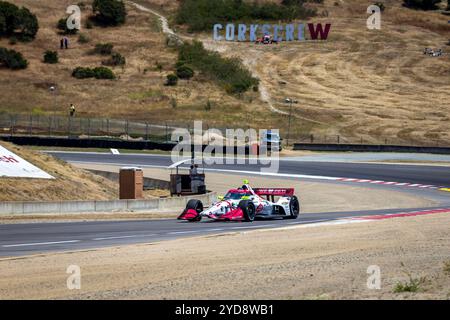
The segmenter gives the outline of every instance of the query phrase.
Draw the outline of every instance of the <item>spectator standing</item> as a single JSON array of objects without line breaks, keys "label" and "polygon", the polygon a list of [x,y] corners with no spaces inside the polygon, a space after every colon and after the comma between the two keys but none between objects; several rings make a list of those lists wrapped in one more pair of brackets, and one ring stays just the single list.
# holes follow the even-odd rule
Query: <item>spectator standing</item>
[{"label": "spectator standing", "polygon": [[69,113],[70,113],[70,117],[74,117],[76,110],[74,105],[72,104],[70,104],[70,108]]}]

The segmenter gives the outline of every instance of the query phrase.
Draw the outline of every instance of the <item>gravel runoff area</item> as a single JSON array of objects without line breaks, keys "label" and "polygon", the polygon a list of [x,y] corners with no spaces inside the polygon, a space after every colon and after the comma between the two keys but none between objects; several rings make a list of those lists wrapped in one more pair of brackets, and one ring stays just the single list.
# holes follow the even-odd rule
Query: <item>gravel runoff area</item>
[{"label": "gravel runoff area", "polygon": [[[450,299],[450,212],[423,216],[390,219],[349,224],[308,227],[295,227],[273,230],[238,232],[217,236],[197,237],[153,243],[75,252],[45,254],[18,258],[0,259],[0,298],[5,299],[176,299],[206,299],[212,297],[226,299]],[[69,265],[78,265],[81,269],[81,290],[68,290],[66,285],[68,276],[66,272]],[[368,266],[379,266],[381,273],[381,289],[367,289]],[[397,284],[417,284],[417,292],[394,292]]]}]

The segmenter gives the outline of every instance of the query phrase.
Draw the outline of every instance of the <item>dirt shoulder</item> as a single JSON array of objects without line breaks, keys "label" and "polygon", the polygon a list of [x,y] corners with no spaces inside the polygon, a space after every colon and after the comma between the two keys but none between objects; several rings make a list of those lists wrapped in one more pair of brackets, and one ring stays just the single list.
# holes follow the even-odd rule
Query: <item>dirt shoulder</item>
[{"label": "dirt shoulder", "polygon": [[[0,298],[5,299],[45,299],[64,298],[87,299],[203,299],[218,295],[224,299],[448,299],[450,295],[450,274],[444,263],[450,261],[450,237],[448,231],[450,213],[417,217],[399,218],[374,222],[279,230],[242,232],[225,235],[183,239],[150,244],[135,245],[77,252],[44,255],[0,260]],[[81,267],[81,290],[68,290],[66,286],[66,268],[73,263]],[[415,278],[425,277],[417,293],[393,292],[397,283],[410,281],[406,273]],[[369,290],[366,285],[368,277],[367,268],[372,265],[380,266],[381,273],[381,290]]]}]

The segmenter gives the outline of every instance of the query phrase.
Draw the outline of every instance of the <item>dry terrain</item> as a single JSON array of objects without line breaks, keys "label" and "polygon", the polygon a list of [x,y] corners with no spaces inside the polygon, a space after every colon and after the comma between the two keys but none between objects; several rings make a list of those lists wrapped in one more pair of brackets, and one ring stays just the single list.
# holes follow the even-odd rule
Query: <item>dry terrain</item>
[{"label": "dry terrain", "polygon": [[[201,237],[154,243],[76,252],[45,254],[27,257],[0,259],[0,299],[55,299],[60,298],[93,299],[207,299],[213,297],[226,299],[450,299],[450,237],[448,228],[450,216],[446,213],[419,217],[397,218],[374,222],[304,228],[294,227],[282,230],[239,232],[226,235]],[[81,267],[81,290],[67,290],[67,266],[76,264]],[[368,279],[367,268],[373,265],[379,266],[381,273],[381,290],[368,289],[366,285]],[[417,292],[393,292],[398,283],[407,284],[417,281]]]},{"label": "dry terrain", "polygon": [[[256,46],[250,43],[216,43],[211,40],[211,33],[183,36],[203,39],[207,47],[219,51],[226,56],[238,56],[261,80],[260,93],[248,93],[241,97],[231,96],[201,75],[196,75],[192,81],[181,81],[178,86],[169,88],[163,85],[165,75],[173,71],[176,60],[176,50],[167,47],[156,16],[127,4],[129,14],[127,22],[123,27],[82,29],[91,42],[84,44],[77,42],[78,36],[70,36],[71,49],[59,52],[61,62],[53,66],[42,63],[42,55],[45,50],[58,48],[60,36],[54,25],[63,15],[69,0],[48,1],[16,0],[16,4],[29,6],[38,16],[41,27],[36,40],[30,43],[13,45],[31,62],[27,70],[15,72],[0,69],[0,110],[54,114],[66,114],[69,102],[75,103],[79,115],[137,119],[158,122],[171,121],[185,124],[195,119],[202,119],[211,126],[278,127],[286,134],[288,106],[283,103],[285,97],[295,98],[300,102],[293,107],[292,133],[299,137],[313,133],[319,141],[337,141],[336,135],[341,135],[341,142],[368,142],[448,144],[450,123],[450,47],[445,45],[450,37],[449,17],[437,12],[422,12],[401,7],[401,0],[385,0],[386,9],[382,14],[382,30],[370,30],[366,29],[366,7],[374,1],[347,0],[343,1],[325,0],[324,4],[316,5],[319,15],[309,21],[332,23],[329,39],[323,42],[296,42],[274,46]],[[89,53],[97,42],[110,42],[127,58],[127,66],[113,69],[119,77],[117,81],[76,80],[69,75],[75,66],[98,66],[106,58]],[[171,22],[177,6],[177,1],[138,0],[139,3],[168,15]],[[424,47],[443,48],[445,54],[441,57],[430,57],[422,54]],[[55,102],[47,88],[54,83],[58,88]],[[209,99],[212,103],[212,111],[206,111],[204,107]],[[90,15],[90,5],[83,12],[83,19]],[[2,39],[0,45],[10,47],[8,40]],[[175,26],[175,30],[182,33],[185,28]],[[173,108],[172,99],[177,100],[177,106]],[[162,67],[161,73],[156,67],[159,63]]]},{"label": "dry terrain", "polygon": [[[180,81],[177,87],[164,86],[166,75],[173,72],[177,57],[176,49],[166,47],[166,37],[160,31],[158,20],[155,16],[138,10],[133,5],[127,5],[128,14],[126,25],[119,27],[104,28],[95,26],[90,30],[83,26],[92,12],[91,5],[82,10],[82,33],[89,39],[88,43],[78,43],[78,35],[68,35],[70,50],[59,50],[59,40],[61,36],[56,27],[57,20],[65,16],[66,7],[74,3],[69,0],[36,1],[32,0],[17,0],[15,4],[24,5],[32,10],[39,19],[40,27],[37,37],[33,42],[9,45],[7,39],[0,39],[0,45],[20,51],[30,63],[26,70],[14,72],[0,68],[0,112],[25,112],[37,115],[46,114],[66,115],[69,110],[69,104],[74,103],[77,109],[77,116],[142,120],[146,120],[158,123],[168,120],[185,124],[184,119],[210,119],[211,126],[216,118],[222,121],[237,121],[247,109],[247,101],[228,95],[214,84],[207,81],[199,75],[190,81]],[[91,53],[97,43],[108,43],[114,44],[114,50],[122,54],[126,59],[126,66],[112,68],[118,77],[116,81],[90,79],[78,80],[71,76],[72,70],[78,66],[93,67],[98,66],[109,57]],[[59,55],[59,63],[51,65],[43,63],[43,53],[47,50],[57,50]],[[51,85],[56,85],[57,89],[56,98],[48,91]],[[204,111],[208,98],[214,106],[209,112]],[[258,93],[251,93],[246,99],[256,98]],[[172,98],[178,102],[175,109],[171,102]],[[93,1],[82,1],[87,4]],[[261,115],[260,120],[265,121]]]},{"label": "dry terrain", "polygon": [[[63,161],[46,154],[10,144],[2,141],[1,145],[56,178],[51,180],[44,179],[10,178],[0,177],[0,201],[47,201],[70,200],[111,200],[118,199],[119,192],[119,188],[118,184],[102,177],[93,174],[85,170],[70,165]],[[144,193],[145,197],[150,198],[161,195],[167,196],[168,192],[163,190],[149,190]]]}]

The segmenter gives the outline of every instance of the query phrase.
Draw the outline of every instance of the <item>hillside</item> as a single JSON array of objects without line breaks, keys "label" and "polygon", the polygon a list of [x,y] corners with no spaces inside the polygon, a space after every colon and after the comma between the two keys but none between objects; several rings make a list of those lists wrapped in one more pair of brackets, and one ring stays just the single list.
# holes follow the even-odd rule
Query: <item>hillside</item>
[{"label": "hillside", "polygon": [[[307,138],[311,132],[321,141],[336,141],[336,135],[341,135],[341,142],[373,142],[439,144],[448,144],[450,124],[450,56],[432,57],[421,54],[425,47],[450,49],[446,44],[450,36],[448,17],[436,11],[422,12],[401,7],[401,0],[383,1],[387,8],[382,14],[382,30],[366,30],[366,8],[372,1],[343,0],[339,1],[325,0],[323,4],[310,4],[318,10],[319,16],[309,19],[314,22],[329,22],[333,25],[328,40],[321,42],[294,42],[268,46],[257,46],[252,43],[218,42],[211,41],[211,33],[188,34],[184,25],[174,27],[186,39],[197,38],[202,40],[207,48],[219,51],[222,55],[239,57],[261,81],[258,92],[248,92],[241,96],[230,95],[198,73],[191,81],[180,81],[177,87],[164,87],[165,76],[173,71],[177,56],[176,50],[167,46],[156,17],[127,3],[128,19],[123,27],[83,29],[81,32],[90,38],[90,43],[82,44],[77,42],[78,36],[70,36],[71,50],[60,51],[60,63],[53,65],[41,63],[44,50],[59,48],[59,37],[55,25],[71,1],[41,1],[21,0],[14,3],[29,7],[39,18],[40,28],[36,41],[9,46],[7,39],[0,40],[0,46],[12,47],[22,52],[31,63],[27,70],[13,72],[0,69],[0,90],[5,93],[0,98],[0,111],[5,111],[66,114],[70,102],[76,104],[78,116],[92,116],[135,119],[157,122],[169,121],[185,124],[195,119],[202,119],[211,126],[270,127],[281,128],[286,135],[288,106],[283,102],[286,96],[300,101],[293,108],[292,133],[299,138]],[[116,50],[126,57],[127,63],[124,68],[114,68],[119,80],[77,80],[71,77],[71,70],[77,66],[98,66],[105,57],[89,54],[97,42],[112,42]],[[172,26],[179,1],[139,0],[140,4],[155,9],[168,16]],[[58,93],[54,101],[47,88],[54,84],[58,85]],[[210,111],[204,110],[208,100],[213,104]],[[88,5],[82,16],[88,15],[91,11]],[[156,67],[161,64],[161,73]]]},{"label": "hillside", "polygon": [[[42,201],[46,200],[50,201],[65,200],[102,200],[117,199],[118,195],[118,186],[113,182],[84,170],[72,166],[51,156],[35,151],[1,141],[1,145],[56,178],[51,180],[39,179],[13,178],[0,178],[0,201]],[[91,191],[96,189],[96,193]]]}]

